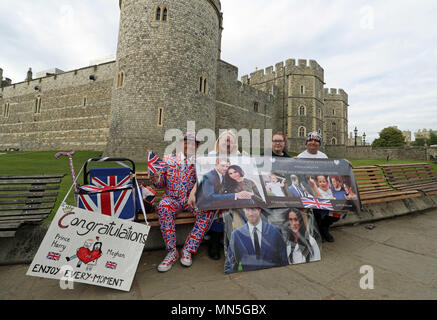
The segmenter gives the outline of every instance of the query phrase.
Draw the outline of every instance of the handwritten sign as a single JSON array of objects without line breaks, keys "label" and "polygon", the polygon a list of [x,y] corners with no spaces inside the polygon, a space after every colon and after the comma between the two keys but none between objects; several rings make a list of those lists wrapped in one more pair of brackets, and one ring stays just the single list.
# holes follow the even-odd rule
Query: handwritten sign
[{"label": "handwritten sign", "polygon": [[129,292],[150,228],[149,226],[93,213],[79,208],[63,204],[58,210],[28,270],[26,275],[54,279],[63,279],[121,290]]}]

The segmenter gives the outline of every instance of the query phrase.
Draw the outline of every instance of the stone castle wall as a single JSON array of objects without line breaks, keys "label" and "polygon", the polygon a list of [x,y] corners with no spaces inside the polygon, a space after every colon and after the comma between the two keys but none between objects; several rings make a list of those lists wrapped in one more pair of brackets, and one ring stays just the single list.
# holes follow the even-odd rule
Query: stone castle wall
[{"label": "stone castle wall", "polygon": [[[185,133],[187,129],[187,121],[196,121],[196,129],[215,128],[216,88],[217,65],[221,27],[221,16],[218,11],[218,1],[196,0],[183,1],[177,0],[156,1],[152,0],[124,0],[121,6],[120,27],[117,51],[117,72],[125,72],[125,84],[113,91],[110,121],[110,133],[105,155],[116,156],[128,156],[134,159],[145,159],[148,148],[161,155],[169,142],[164,142],[166,129],[178,129]],[[156,19],[156,10],[157,6],[168,8],[166,21]],[[201,93],[199,84],[201,78],[207,80],[206,90]],[[159,124],[157,119],[162,109],[163,122]]]},{"label": "stone castle wall", "polygon": [[374,148],[370,146],[337,146],[325,145],[324,148],[325,153],[331,158],[361,159],[387,159],[388,155],[389,160],[428,160],[427,149],[424,147],[382,147]]},{"label": "stone castle wall", "polygon": [[216,118],[216,134],[221,129],[235,129],[239,130],[243,128],[252,129],[261,129],[261,139],[263,139],[263,130],[272,128],[272,124],[274,108],[274,96],[270,94],[256,89],[246,84],[241,83],[238,79],[238,68],[226,62],[219,60],[217,74]]},{"label": "stone castle wall", "polygon": [[[115,62],[103,64],[84,68],[60,74],[18,83],[2,88],[1,93],[0,105],[2,110],[6,104],[9,104],[9,117],[4,117],[3,111],[0,115],[0,151],[11,147],[26,150],[55,150],[75,148],[83,150],[103,150],[107,142],[109,123],[109,114]],[[96,80],[90,80],[90,75],[94,75]],[[40,101],[40,106],[36,106],[38,97]],[[36,86],[40,90],[35,90]]]}]

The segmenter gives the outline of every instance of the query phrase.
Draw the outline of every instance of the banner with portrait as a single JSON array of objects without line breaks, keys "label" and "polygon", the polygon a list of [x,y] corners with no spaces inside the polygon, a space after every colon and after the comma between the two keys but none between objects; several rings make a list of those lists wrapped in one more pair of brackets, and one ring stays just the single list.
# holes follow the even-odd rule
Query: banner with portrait
[{"label": "banner with portrait", "polygon": [[224,234],[225,262],[224,272],[228,274],[237,272],[254,270],[312,262],[321,261],[321,239],[311,210],[292,208],[255,208],[230,209],[223,214],[225,226]]},{"label": "banner with portrait", "polygon": [[202,210],[242,208],[249,207],[274,208],[286,207],[320,209],[324,210],[345,212],[352,211],[360,212],[360,203],[358,191],[352,168],[346,159],[303,159],[264,157],[234,156],[207,156],[196,159],[197,181],[198,185],[196,195],[197,207]]},{"label": "banner with portrait", "polygon": [[121,290],[129,291],[151,226],[145,225],[94,213],[72,206],[62,204],[59,208],[32,262],[26,275],[74,282],[79,282]]}]

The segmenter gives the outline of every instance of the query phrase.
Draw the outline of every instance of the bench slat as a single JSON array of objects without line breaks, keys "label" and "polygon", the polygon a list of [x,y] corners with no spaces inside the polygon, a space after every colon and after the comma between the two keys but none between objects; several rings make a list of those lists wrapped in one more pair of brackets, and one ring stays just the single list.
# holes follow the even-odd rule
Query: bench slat
[{"label": "bench slat", "polygon": [[53,209],[53,208],[55,204],[53,203],[51,204],[38,204],[18,205],[12,205],[0,206],[0,215],[2,210],[23,210],[42,209]]},{"label": "bench slat", "polygon": [[53,184],[58,183],[58,185],[61,181],[61,179],[53,179],[49,178],[51,179],[13,179],[15,180],[0,179],[0,185],[13,184],[48,184],[52,183]]},{"label": "bench slat", "polygon": [[0,186],[0,191],[38,191],[53,190],[57,190],[61,187],[58,185],[33,185],[23,186],[16,185],[12,186]]},{"label": "bench slat", "polygon": [[64,174],[38,174],[34,175],[0,175],[0,179],[37,179],[56,178],[62,178],[66,175]]},{"label": "bench slat", "polygon": [[[35,198],[15,199],[9,199],[11,198],[0,199],[0,205],[7,204],[25,204],[44,203],[52,203],[56,202],[56,197],[48,197],[46,198]],[[4,206],[0,207],[1,208]]]},{"label": "bench slat", "polygon": [[56,192],[26,192],[24,193],[0,193],[0,198],[8,198],[27,197],[40,197],[57,196],[58,193]]}]

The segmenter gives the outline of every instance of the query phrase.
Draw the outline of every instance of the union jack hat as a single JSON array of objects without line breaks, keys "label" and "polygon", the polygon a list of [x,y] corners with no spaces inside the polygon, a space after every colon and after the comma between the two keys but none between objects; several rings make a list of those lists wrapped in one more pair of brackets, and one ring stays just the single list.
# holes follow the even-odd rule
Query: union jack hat
[{"label": "union jack hat", "polygon": [[196,142],[201,142],[198,139],[196,134],[194,133],[196,132],[188,132],[184,135],[183,140],[194,140]]},{"label": "union jack hat", "polygon": [[322,138],[321,134],[316,131],[313,131],[308,134],[306,140],[306,144],[309,141],[315,139],[313,140],[318,140],[321,145],[322,143]]}]

